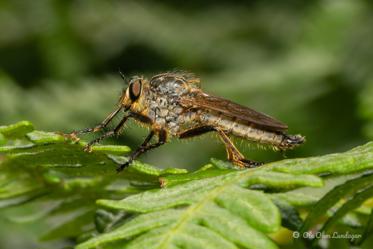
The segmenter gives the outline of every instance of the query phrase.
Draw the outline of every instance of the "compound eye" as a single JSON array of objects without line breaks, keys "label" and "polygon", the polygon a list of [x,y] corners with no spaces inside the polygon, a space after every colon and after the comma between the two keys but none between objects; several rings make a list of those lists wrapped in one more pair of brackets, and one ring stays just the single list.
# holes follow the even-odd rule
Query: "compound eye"
[{"label": "compound eye", "polygon": [[141,93],[142,87],[142,85],[141,80],[137,80],[133,82],[129,85],[129,91],[131,100],[133,101],[137,100]]}]

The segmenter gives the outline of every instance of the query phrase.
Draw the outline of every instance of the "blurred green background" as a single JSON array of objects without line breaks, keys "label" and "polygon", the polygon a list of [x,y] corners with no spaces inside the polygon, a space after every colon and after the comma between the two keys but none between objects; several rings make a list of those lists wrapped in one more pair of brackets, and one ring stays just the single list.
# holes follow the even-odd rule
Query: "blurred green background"
[{"label": "blurred green background", "polygon": [[[224,97],[275,117],[290,125],[289,133],[306,135],[307,143],[297,150],[287,153],[288,157],[317,155],[342,151],[373,139],[373,2],[366,0],[351,0],[217,1],[130,1],[86,0],[74,1],[40,0],[36,1],[18,0],[0,0],[0,125],[8,124],[22,120],[31,120],[37,129],[67,132],[96,125],[113,109],[124,85],[118,73],[119,67],[126,76],[138,75],[151,76],[158,73],[177,69],[190,71],[201,77],[203,87],[206,92]],[[181,142],[176,140],[144,156],[143,160],[159,167],[179,167],[195,169],[208,162],[210,157],[226,158],[224,148],[213,135],[206,135],[199,138]],[[35,238],[26,226],[14,226],[1,219],[0,228],[0,248],[36,248]],[[128,144],[133,147],[142,142],[147,131],[131,123],[119,139],[109,140],[104,143]],[[281,154],[270,151],[262,151],[239,140],[238,145],[250,159],[269,161],[284,158]],[[29,242],[28,233],[34,242]],[[25,236],[21,239],[13,234]]]}]

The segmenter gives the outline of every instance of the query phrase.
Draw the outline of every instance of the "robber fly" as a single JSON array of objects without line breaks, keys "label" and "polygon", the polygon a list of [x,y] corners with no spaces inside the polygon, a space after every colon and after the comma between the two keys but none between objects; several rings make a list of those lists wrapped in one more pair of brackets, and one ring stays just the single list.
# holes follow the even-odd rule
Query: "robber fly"
[{"label": "robber fly", "polygon": [[[91,146],[105,138],[120,134],[126,121],[131,118],[150,128],[150,133],[139,147],[130,154],[128,161],[117,168],[121,171],[132,163],[141,154],[165,144],[169,137],[176,137],[180,139],[184,139],[200,135],[209,132],[216,132],[224,144],[227,152],[228,160],[240,167],[255,167],[262,164],[246,159],[235,146],[229,137],[231,135],[264,145],[268,145],[275,149],[284,151],[296,147],[305,141],[304,137],[299,135],[290,135],[286,134],[287,126],[271,117],[225,99],[210,95],[202,91],[199,79],[191,74],[182,72],[170,72],[156,75],[149,80],[145,78],[134,76],[127,82],[122,73],[121,76],[128,85],[123,91],[118,103],[117,109],[108,115],[103,122],[95,127],[73,132],[69,134],[73,139],[78,139],[77,135],[92,132],[98,132],[106,127],[121,110],[125,113],[118,125],[112,130],[108,131],[101,136],[86,145],[85,150],[90,151]],[[151,143],[152,139],[156,135],[159,141]]]}]

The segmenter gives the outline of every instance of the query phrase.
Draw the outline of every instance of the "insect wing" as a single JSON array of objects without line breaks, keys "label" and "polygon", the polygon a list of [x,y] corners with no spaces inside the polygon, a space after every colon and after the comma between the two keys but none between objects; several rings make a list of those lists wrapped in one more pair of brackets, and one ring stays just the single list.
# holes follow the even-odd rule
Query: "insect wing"
[{"label": "insect wing", "polygon": [[150,81],[151,85],[155,87],[160,86],[158,85],[164,84],[168,82],[174,82],[176,81],[183,82],[192,86],[195,88],[200,88],[201,84],[200,85],[200,80],[199,78],[194,76],[193,74],[181,71],[175,71],[177,72],[172,72],[160,74],[153,76]]},{"label": "insect wing", "polygon": [[248,122],[258,127],[271,131],[275,131],[279,132],[286,131],[288,127],[287,125],[271,117],[244,106],[238,104],[228,100],[218,97],[209,95],[202,92],[198,92],[192,97],[185,97],[180,100],[181,104],[188,108],[195,108],[217,112],[226,117],[234,119],[240,122],[246,123]]}]

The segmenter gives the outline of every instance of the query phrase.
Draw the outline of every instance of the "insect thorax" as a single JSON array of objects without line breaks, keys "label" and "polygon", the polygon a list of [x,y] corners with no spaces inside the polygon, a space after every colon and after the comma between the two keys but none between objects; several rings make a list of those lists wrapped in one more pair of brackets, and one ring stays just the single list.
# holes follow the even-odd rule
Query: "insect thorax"
[{"label": "insect thorax", "polygon": [[198,122],[197,119],[197,113],[185,110],[179,103],[179,99],[184,96],[190,94],[191,90],[196,86],[188,83],[185,78],[184,78],[166,74],[162,75],[156,76],[151,79],[147,93],[146,102],[147,100],[146,106],[148,106],[147,114],[157,126],[164,128],[169,131],[171,135],[176,136],[180,131],[191,127]]}]

